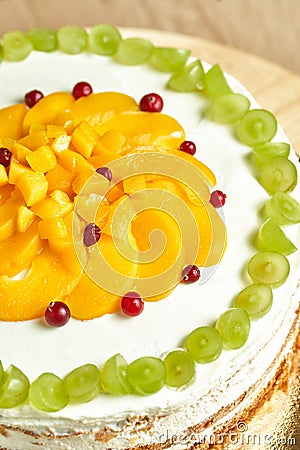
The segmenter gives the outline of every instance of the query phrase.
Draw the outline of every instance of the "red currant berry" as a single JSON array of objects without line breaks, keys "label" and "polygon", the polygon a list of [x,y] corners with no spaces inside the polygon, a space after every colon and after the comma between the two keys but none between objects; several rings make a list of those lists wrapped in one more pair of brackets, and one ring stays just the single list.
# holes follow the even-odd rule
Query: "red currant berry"
[{"label": "red currant berry", "polygon": [[37,90],[32,90],[26,94],[24,100],[26,105],[30,108],[31,108],[40,100],[44,97],[43,93],[41,91]]},{"label": "red currant berry", "polygon": [[197,266],[193,265],[189,265],[185,267],[182,272],[182,281],[186,283],[193,283],[199,280],[200,276],[200,270]]},{"label": "red currant berry", "polygon": [[93,90],[90,84],[86,82],[80,82],[76,84],[73,89],[72,94],[75,99],[77,99],[81,97],[87,96],[93,92]]},{"label": "red currant berry", "polygon": [[101,235],[101,231],[99,227],[94,223],[90,223],[85,227],[84,232],[83,239],[84,245],[88,247],[95,244],[99,241]]},{"label": "red currant berry", "polygon": [[136,316],[142,313],[142,312],[144,308],[144,302],[140,295],[138,293],[134,292],[128,292],[128,293],[124,295],[121,301],[121,308],[124,314],[128,316]]},{"label": "red currant berry", "polygon": [[70,311],[68,307],[65,303],[58,301],[56,302],[51,302],[49,306],[47,308],[45,312],[45,318],[47,322],[50,326],[56,327],[60,327],[63,326],[69,321],[70,317]]},{"label": "red currant berry", "polygon": [[161,112],[163,108],[163,101],[161,97],[158,94],[154,93],[144,95],[140,101],[140,108],[142,111],[151,112]]},{"label": "red currant berry", "polygon": [[112,180],[112,173],[110,169],[106,167],[101,167],[96,170],[96,172],[101,175],[102,175],[110,181]]},{"label": "red currant berry", "polygon": [[183,141],[181,144],[179,149],[184,152],[189,154],[194,155],[196,151],[196,146],[194,142],[190,141]]},{"label": "red currant berry", "polygon": [[1,148],[0,149],[0,164],[4,166],[4,167],[8,167],[10,163],[12,153],[11,152],[9,149],[3,147]]},{"label": "red currant berry", "polygon": [[210,202],[215,208],[219,208],[223,206],[224,206],[226,199],[227,196],[222,191],[218,190],[212,192],[210,198]]}]

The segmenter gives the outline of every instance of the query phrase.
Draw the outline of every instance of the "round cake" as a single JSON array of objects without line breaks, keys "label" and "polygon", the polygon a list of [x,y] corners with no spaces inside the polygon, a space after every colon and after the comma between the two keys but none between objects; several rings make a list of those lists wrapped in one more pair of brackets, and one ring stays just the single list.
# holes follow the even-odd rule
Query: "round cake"
[{"label": "round cake", "polygon": [[[133,39],[130,33],[105,25],[87,31],[67,26],[54,33],[32,30],[27,35],[4,36],[0,80],[5,89],[0,95],[1,205],[0,343],[1,373],[0,396],[0,448],[10,450],[34,450],[38,445],[51,449],[120,449],[206,448],[223,444],[230,430],[245,432],[254,409],[290,374],[298,329],[299,279],[299,233],[300,211],[297,172],[298,159],[273,115],[260,107],[244,86],[217,66],[201,62],[186,49],[154,46],[149,40]],[[161,228],[167,239],[164,250],[172,256],[177,243],[195,255],[173,260],[181,270],[159,279],[160,272],[153,271],[150,284],[138,284],[143,271],[149,275],[148,265],[123,255],[117,243],[128,241],[129,226],[135,243],[134,256],[155,247],[152,232]],[[100,245],[114,271],[122,271],[120,280],[104,270],[92,251]],[[60,303],[72,317],[63,324],[50,308]],[[29,106],[22,104],[24,96],[37,90],[43,94]],[[186,225],[191,211],[200,235],[199,241]],[[134,212],[118,208],[124,200],[137,202]],[[152,259],[156,271],[162,263],[170,260],[160,255]],[[26,52],[16,57],[16,40]],[[48,39],[44,49],[38,38],[41,34]],[[115,224],[107,218],[116,214]],[[94,106],[86,100],[96,98]],[[93,91],[83,92],[88,85]],[[159,102],[151,109],[150,102]],[[65,219],[72,212],[71,222]]]}]

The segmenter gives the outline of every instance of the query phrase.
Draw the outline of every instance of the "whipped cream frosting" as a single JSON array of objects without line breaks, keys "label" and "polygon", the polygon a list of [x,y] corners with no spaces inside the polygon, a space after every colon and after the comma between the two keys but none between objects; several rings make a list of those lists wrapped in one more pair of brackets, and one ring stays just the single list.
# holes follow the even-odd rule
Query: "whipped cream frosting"
[{"label": "whipped cream frosting", "polygon": [[[71,56],[56,52],[51,55],[35,52],[18,64],[2,62],[0,69],[0,84],[5,87],[0,96],[0,108],[22,100],[25,93],[33,89],[39,89],[45,94],[57,91],[70,91],[77,82],[82,80],[90,82],[95,92],[106,91],[118,91],[132,96],[138,101],[145,93],[158,92],[164,99],[164,112],[176,118],[186,130],[186,138],[195,142],[197,146],[196,157],[209,166],[217,176],[217,188],[226,193],[227,199],[224,211],[228,237],[228,246],[223,259],[208,281],[187,285],[180,285],[164,300],[154,303],[146,302],[144,312],[139,317],[127,318],[118,313],[87,321],[70,320],[65,327],[52,329],[45,325],[43,319],[23,322],[0,322],[0,357],[5,368],[11,363],[20,368],[32,381],[43,372],[52,372],[61,377],[82,364],[93,363],[100,367],[108,358],[119,352],[130,362],[141,356],[160,356],[182,345],[185,338],[193,329],[203,325],[213,325],[221,313],[232,306],[236,294],[251,282],[246,273],[247,262],[256,251],[251,242],[262,221],[259,211],[269,197],[254,177],[248,159],[249,149],[236,139],[234,126],[226,126],[211,122],[204,114],[208,102],[198,93],[175,93],[165,88],[169,75],[158,72],[147,66],[123,66],[109,58],[86,54]],[[291,264],[291,273],[287,281],[275,291],[272,309],[265,317],[251,323],[251,332],[246,345],[238,350],[224,350],[217,360],[209,364],[198,364],[195,379],[185,390],[176,390],[165,387],[158,393],[147,397],[101,395],[91,402],[80,405],[69,405],[58,413],[41,413],[27,406],[10,410],[0,410],[0,423],[5,426],[20,427],[38,434],[48,429],[54,434],[65,435],[76,432],[86,434],[60,441],[51,440],[51,449],[78,449],[123,448],[159,442],[192,426],[206,421],[227,405],[235,402],[260,380],[262,389],[275,373],[270,368],[280,352],[295,319],[300,293],[297,289],[300,265],[300,251],[288,257]],[[128,428],[106,444],[94,441],[94,436],[87,433],[108,426],[118,431],[126,424]],[[128,417],[145,416],[165,416],[159,420],[154,420],[150,433],[129,425]],[[11,448],[34,449],[31,436],[9,431],[13,443]],[[248,95],[252,108],[258,106],[250,94],[237,80],[227,74],[227,78],[234,91]],[[299,226],[293,225],[285,230],[297,247],[300,243]],[[288,141],[280,127],[273,141]],[[0,436],[0,447],[10,448],[6,437]],[[251,403],[259,389],[244,400]],[[300,191],[299,184],[291,196],[299,197]],[[44,436],[37,442],[47,443],[48,436]],[[291,160],[296,164],[298,159],[292,153]],[[287,345],[284,352],[291,352],[291,346]],[[223,422],[221,415],[215,426]]]}]

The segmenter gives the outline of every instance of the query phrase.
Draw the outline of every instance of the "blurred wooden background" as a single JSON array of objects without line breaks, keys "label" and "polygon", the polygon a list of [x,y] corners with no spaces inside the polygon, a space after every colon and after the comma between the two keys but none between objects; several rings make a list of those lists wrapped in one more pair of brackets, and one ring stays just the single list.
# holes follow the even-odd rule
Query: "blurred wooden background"
[{"label": "blurred wooden background", "polygon": [[250,52],[274,62],[289,70],[300,74],[300,58],[299,54],[300,32],[300,0],[0,0],[0,36],[7,31],[18,29],[25,31],[32,27],[46,27],[55,28],[67,24],[92,25],[97,23],[106,22],[121,26],[151,28],[187,34],[229,45]]}]

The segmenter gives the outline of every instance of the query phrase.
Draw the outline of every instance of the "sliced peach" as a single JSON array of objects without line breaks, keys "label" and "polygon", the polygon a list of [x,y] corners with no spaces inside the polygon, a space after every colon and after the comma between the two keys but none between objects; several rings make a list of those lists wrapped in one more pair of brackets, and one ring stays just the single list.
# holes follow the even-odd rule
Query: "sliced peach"
[{"label": "sliced peach", "polygon": [[32,222],[35,216],[34,212],[32,211],[24,205],[21,205],[18,210],[17,217],[17,230],[20,232],[25,232],[28,228],[29,226]]},{"label": "sliced peach", "polygon": [[5,186],[0,187],[0,206],[6,202],[10,197],[12,192],[15,188],[15,186],[10,184],[6,184]]},{"label": "sliced peach", "polygon": [[40,147],[49,143],[49,139],[47,135],[45,130],[40,130],[24,136],[23,138],[18,141],[18,143],[30,149],[31,150],[36,150]]},{"label": "sliced peach", "polygon": [[68,171],[59,164],[57,164],[53,169],[49,170],[45,176],[48,182],[48,192],[50,193],[55,190],[61,190],[67,193],[69,197],[73,198],[74,192],[72,186],[72,182],[74,174]]},{"label": "sliced peach", "polygon": [[2,165],[0,165],[0,187],[2,187],[8,184],[8,177],[5,167]]},{"label": "sliced peach", "polygon": [[70,107],[74,100],[73,96],[69,93],[65,92],[56,92],[48,95],[44,97],[31,108],[27,112],[24,118],[23,126],[24,134],[28,133],[30,126],[36,123],[41,124],[51,124],[56,117]]},{"label": "sliced peach", "polygon": [[0,275],[5,275],[12,277],[16,275],[25,268],[29,266],[33,260],[42,248],[42,242],[38,236],[37,221],[34,221],[25,232],[18,232],[5,241],[0,244],[1,261],[0,270]]},{"label": "sliced peach", "polygon": [[82,121],[75,129],[72,134],[71,139],[71,144],[75,147],[76,151],[82,155],[86,158],[90,157],[95,146],[99,139],[99,137],[88,123]]},{"label": "sliced peach", "polygon": [[25,278],[18,280],[12,279],[4,275],[0,277],[0,320],[7,321],[20,321],[34,319],[43,316],[45,310],[50,302],[61,299],[63,296],[68,295],[79,281],[79,277],[69,272],[61,262],[59,257],[52,253],[49,249],[45,248],[42,252],[39,253],[33,261],[31,268],[28,274]]},{"label": "sliced peach", "polygon": [[[112,130],[116,131],[126,137],[127,141],[125,147],[128,146],[128,150],[130,150],[132,146],[143,145],[149,145],[166,146],[175,149],[179,147],[185,136],[184,130],[178,122],[173,118],[167,115],[159,113],[150,113],[139,111],[137,112],[133,112],[120,114],[98,125],[96,129],[99,135],[104,135],[107,131]],[[127,153],[125,149],[123,153]]]},{"label": "sliced peach", "polygon": [[213,172],[203,163],[193,156],[185,152],[174,149],[172,152],[173,155],[178,157],[184,160],[193,165],[198,169],[200,173],[202,173],[206,180],[211,186],[215,186],[216,182],[216,178]]},{"label": "sliced peach", "polygon": [[118,159],[120,155],[116,154],[117,153],[112,153],[108,150],[103,147],[101,143],[97,143],[94,149],[94,156],[92,156],[87,160],[96,168],[103,167],[105,166],[112,161]]},{"label": "sliced peach", "polygon": [[23,136],[23,122],[25,115],[27,111],[25,104],[18,104],[10,106],[0,109],[0,135],[2,138],[5,137],[17,140]]},{"label": "sliced peach", "polygon": [[26,159],[30,167],[35,171],[45,173],[51,169],[54,168],[57,162],[56,157],[54,153],[49,146],[42,146],[35,151],[26,156]]},{"label": "sliced peach", "polygon": [[71,116],[76,124],[83,121],[87,121],[92,126],[104,120],[110,116],[121,112],[130,110],[135,111],[139,109],[138,105],[132,97],[121,93],[109,92],[99,93],[91,94],[85,97],[81,97],[72,104],[69,109]]},{"label": "sliced peach", "polygon": [[16,219],[18,212],[19,207],[25,204],[24,200],[22,196],[19,191],[15,189],[11,194],[10,198],[6,202],[0,206],[0,242],[2,242],[9,238],[15,232],[16,226]]}]

